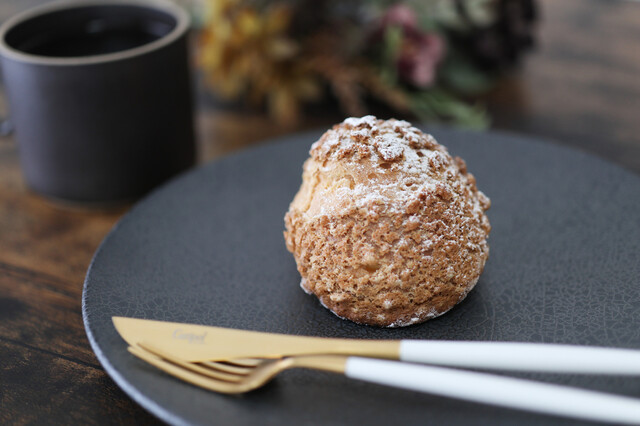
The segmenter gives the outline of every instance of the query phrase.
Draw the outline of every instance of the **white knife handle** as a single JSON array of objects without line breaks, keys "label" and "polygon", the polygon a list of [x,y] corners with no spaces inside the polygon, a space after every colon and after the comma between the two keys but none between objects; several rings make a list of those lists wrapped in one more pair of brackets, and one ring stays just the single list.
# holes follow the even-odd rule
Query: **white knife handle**
[{"label": "white knife handle", "polygon": [[400,354],[399,359],[403,361],[470,368],[547,372],[624,375],[640,375],[640,350],[551,344],[499,342],[431,341],[403,340],[400,345]]},{"label": "white knife handle", "polygon": [[632,398],[567,387],[487,374],[436,367],[357,357],[349,357],[346,364],[345,376],[375,383],[470,401],[547,414],[570,417],[586,420],[635,424],[640,424],[640,400]]}]

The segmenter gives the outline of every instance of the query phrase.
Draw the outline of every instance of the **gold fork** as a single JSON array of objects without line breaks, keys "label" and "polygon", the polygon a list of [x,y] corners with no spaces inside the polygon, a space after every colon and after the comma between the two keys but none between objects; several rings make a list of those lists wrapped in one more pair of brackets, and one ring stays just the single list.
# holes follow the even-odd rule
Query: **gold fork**
[{"label": "gold fork", "polygon": [[474,372],[385,360],[336,355],[291,356],[274,359],[252,359],[194,363],[177,358],[147,343],[141,342],[127,349],[134,355],[165,372],[192,384],[221,393],[244,393],[261,387],[282,371],[293,368],[306,368],[341,373],[348,377],[390,386],[476,402],[586,420],[632,424],[640,424],[640,400],[633,398],[525,380]]}]

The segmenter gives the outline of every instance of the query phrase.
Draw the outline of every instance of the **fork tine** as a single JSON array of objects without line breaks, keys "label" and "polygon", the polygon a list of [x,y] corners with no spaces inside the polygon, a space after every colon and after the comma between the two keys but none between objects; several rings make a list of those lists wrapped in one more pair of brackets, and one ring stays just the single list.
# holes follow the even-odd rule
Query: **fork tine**
[{"label": "fork tine", "polygon": [[208,368],[197,364],[187,362],[166,353],[144,342],[138,342],[137,345],[143,350],[182,368],[211,378],[228,382],[238,382],[247,372],[246,368],[242,370],[241,375],[231,370],[226,370],[218,368],[214,365],[209,365]]},{"label": "fork tine", "polygon": [[236,365],[246,367],[256,367],[262,364],[266,358],[244,358],[240,359],[235,359],[225,360],[224,362],[228,364]]},{"label": "fork tine", "polygon": [[128,346],[128,351],[139,358],[170,375],[189,383],[216,392],[231,394],[244,393],[253,388],[241,385],[237,383],[224,381],[203,376],[203,375],[190,371],[164,360],[157,356],[139,347]]},{"label": "fork tine", "polygon": [[259,364],[241,366],[243,364],[236,364],[235,361],[227,361],[221,362],[207,361],[199,363],[199,364],[221,372],[236,375],[241,375],[243,376],[247,374]]}]

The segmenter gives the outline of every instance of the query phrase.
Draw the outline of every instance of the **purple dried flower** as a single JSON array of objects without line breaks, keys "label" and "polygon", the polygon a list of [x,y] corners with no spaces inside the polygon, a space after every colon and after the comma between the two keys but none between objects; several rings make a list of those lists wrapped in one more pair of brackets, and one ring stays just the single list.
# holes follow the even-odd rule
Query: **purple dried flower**
[{"label": "purple dried flower", "polygon": [[376,33],[381,34],[393,27],[400,29],[402,38],[396,56],[396,70],[401,80],[419,88],[427,88],[435,83],[437,72],[437,67],[443,58],[445,51],[445,46],[442,38],[436,33],[423,31],[419,28],[415,11],[410,6],[400,3],[388,8],[379,21]]},{"label": "purple dried flower", "polygon": [[434,33],[427,33],[412,32],[406,33],[401,47],[401,51],[397,61],[397,67],[400,77],[407,82],[421,88],[425,88],[430,86],[436,81],[437,67],[443,58],[444,50],[444,44],[440,36]]},{"label": "purple dried flower", "polygon": [[388,8],[380,20],[380,27],[385,28],[391,26],[399,26],[404,30],[408,29],[415,30],[419,29],[416,15],[413,9],[409,6],[402,3],[398,3]]}]

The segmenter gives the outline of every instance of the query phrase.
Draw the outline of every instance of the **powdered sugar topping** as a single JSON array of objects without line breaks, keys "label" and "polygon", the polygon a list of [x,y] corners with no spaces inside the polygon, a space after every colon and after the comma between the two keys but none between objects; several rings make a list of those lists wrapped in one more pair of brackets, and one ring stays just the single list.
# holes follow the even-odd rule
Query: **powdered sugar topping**
[{"label": "powdered sugar topping", "polygon": [[377,121],[376,117],[372,115],[368,115],[359,118],[355,117],[351,117],[344,120],[343,123],[350,126],[357,127],[363,124],[370,126],[375,126]]},{"label": "powdered sugar topping", "polygon": [[[311,153],[320,174],[331,177],[339,182],[326,187],[326,193],[316,195],[331,197],[335,202],[322,204],[311,214],[330,215],[346,213],[349,208],[366,208],[373,211],[380,210],[413,213],[412,206],[428,197],[437,197],[447,199],[460,198],[459,207],[472,210],[478,216],[486,209],[481,200],[487,198],[482,194],[471,196],[476,184],[470,182],[463,162],[452,158],[445,147],[437,143],[432,136],[424,133],[407,122],[400,120],[379,120],[370,115],[359,118],[348,118],[324,134],[321,139],[312,145]],[[473,206],[466,205],[473,201]]]}]

